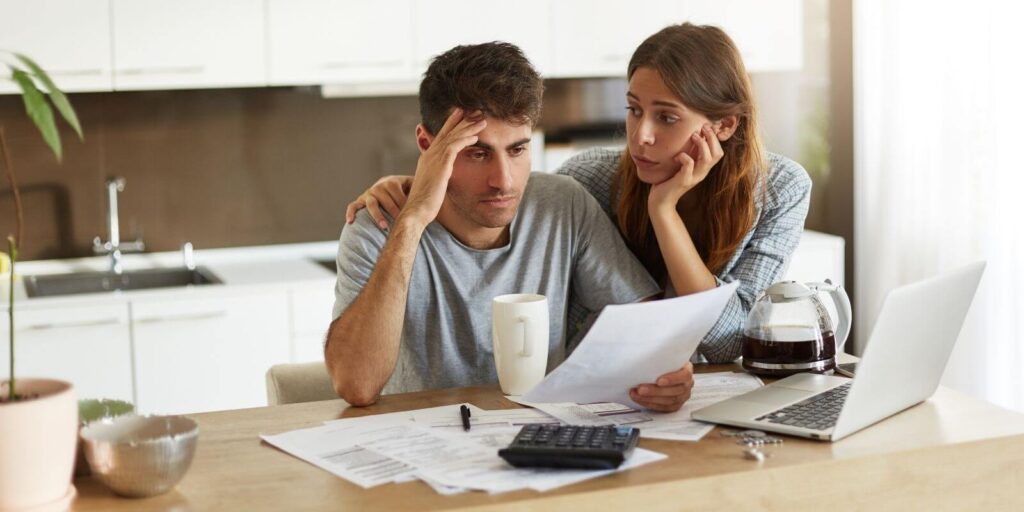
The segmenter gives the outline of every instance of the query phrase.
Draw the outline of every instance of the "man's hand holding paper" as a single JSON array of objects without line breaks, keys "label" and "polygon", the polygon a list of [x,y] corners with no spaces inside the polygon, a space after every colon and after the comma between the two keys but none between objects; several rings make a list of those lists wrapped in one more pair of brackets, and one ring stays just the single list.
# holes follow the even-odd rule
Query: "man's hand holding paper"
[{"label": "man's hand holding paper", "polygon": [[687,363],[700,342],[717,321],[739,283],[734,282],[705,292],[666,300],[606,307],[575,351],[540,383],[522,398],[528,402],[574,402],[579,403],[614,402],[663,411],[677,411],[688,397],[692,382],[692,366]]}]

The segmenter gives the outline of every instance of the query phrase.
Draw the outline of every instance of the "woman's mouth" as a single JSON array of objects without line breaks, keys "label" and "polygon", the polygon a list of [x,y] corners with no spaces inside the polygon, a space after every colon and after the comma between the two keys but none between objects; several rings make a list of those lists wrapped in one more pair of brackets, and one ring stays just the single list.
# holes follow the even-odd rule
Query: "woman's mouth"
[{"label": "woman's mouth", "polygon": [[657,165],[657,162],[637,155],[633,155],[634,162],[638,168],[646,169]]}]

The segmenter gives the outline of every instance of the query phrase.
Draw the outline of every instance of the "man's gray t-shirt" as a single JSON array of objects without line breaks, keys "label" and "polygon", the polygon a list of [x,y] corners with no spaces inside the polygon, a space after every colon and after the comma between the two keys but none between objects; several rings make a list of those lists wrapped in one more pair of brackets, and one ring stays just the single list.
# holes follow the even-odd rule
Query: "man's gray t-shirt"
[{"label": "man's gray t-shirt", "polygon": [[[656,294],[661,291],[622,240],[613,224],[590,194],[570,177],[535,173],[530,178],[517,213],[510,227],[510,242],[504,247],[486,250],[473,249],[459,242],[437,221],[429,224],[420,240],[411,275],[399,357],[395,370],[382,393],[392,393],[497,383],[491,340],[491,300],[496,296],[513,293],[535,293],[547,296],[550,312],[548,372],[563,361],[565,354],[563,339],[570,285],[575,299],[594,312],[610,304],[630,303]],[[368,280],[388,236],[361,210],[354,223],[345,228],[340,237],[334,319],[356,299]]]}]

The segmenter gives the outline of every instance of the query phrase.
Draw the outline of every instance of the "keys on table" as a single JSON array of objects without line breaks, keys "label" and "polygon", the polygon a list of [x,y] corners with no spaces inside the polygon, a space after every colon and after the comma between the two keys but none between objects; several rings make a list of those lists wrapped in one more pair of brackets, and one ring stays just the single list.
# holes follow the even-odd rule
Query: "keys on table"
[{"label": "keys on table", "polygon": [[720,433],[722,436],[736,438],[738,444],[750,446],[758,446],[779,444],[783,444],[783,439],[779,437],[770,435],[762,431],[756,430],[743,430],[743,431],[723,429]]},{"label": "keys on table", "polygon": [[776,446],[783,444],[783,439],[779,437],[769,435],[763,431],[755,430],[734,430],[724,429],[719,432],[724,437],[729,437],[737,439],[736,443],[744,446],[743,454],[746,458],[762,462],[766,459],[771,456],[771,452],[766,452],[760,448],[767,445]]}]

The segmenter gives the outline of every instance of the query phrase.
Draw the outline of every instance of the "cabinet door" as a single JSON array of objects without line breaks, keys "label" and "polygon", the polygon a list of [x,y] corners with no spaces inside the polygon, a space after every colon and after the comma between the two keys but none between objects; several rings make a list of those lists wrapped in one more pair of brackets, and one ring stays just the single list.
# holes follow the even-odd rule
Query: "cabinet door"
[{"label": "cabinet door", "polygon": [[432,58],[460,44],[474,44],[492,41],[504,41],[518,45],[541,74],[545,74],[550,70],[551,34],[549,0],[519,0],[513,6],[500,2],[482,2],[471,0],[434,0],[429,2],[418,2],[414,4],[414,14],[416,39],[414,46],[416,72],[418,76],[425,71]]},{"label": "cabinet door", "polygon": [[[130,334],[127,304],[27,310],[17,310],[15,319],[16,337],[15,360],[17,377],[39,377],[66,380],[73,384],[78,398],[109,398],[134,401],[132,379]],[[9,321],[5,310],[0,321],[0,341],[0,379],[9,378]]]},{"label": "cabinet door", "polygon": [[844,262],[845,240],[841,237],[805,230],[797,247],[791,256],[785,276],[785,280],[794,280],[800,282],[824,282],[827,278],[836,284],[844,284],[845,267]]},{"label": "cabinet door", "polygon": [[114,87],[120,90],[253,86],[266,85],[264,8],[262,0],[218,0],[214,2],[199,0],[112,0],[114,59],[115,70]]},{"label": "cabinet door", "polygon": [[138,409],[145,413],[188,413],[261,406],[266,405],[265,373],[270,366],[289,361],[287,309],[287,295],[282,292],[242,296],[132,302],[132,316]]},{"label": "cabinet door", "polygon": [[551,73],[553,77],[625,77],[629,60],[636,47],[646,38],[667,25],[682,23],[682,9],[679,0],[646,0],[640,3],[629,4],[615,0],[558,0],[552,2],[553,62]]},{"label": "cabinet door", "polygon": [[292,362],[300,362],[319,361],[324,359],[324,343],[327,331],[332,320],[333,305],[335,300],[333,287],[330,283],[321,287],[298,290],[293,290],[290,294],[291,304]]},{"label": "cabinet door", "polygon": [[270,84],[277,85],[405,81],[416,79],[411,66],[412,44],[411,0],[268,0],[268,21]]},{"label": "cabinet door", "polygon": [[803,64],[803,19],[802,0],[684,0],[684,18],[691,23],[716,25],[726,31],[734,41],[739,49],[748,72],[773,71],[792,71],[801,69]]},{"label": "cabinet door", "polygon": [[[112,89],[111,45],[110,33],[109,0],[0,0],[0,48],[24,54],[39,63],[65,92],[86,91],[108,91]],[[0,80],[0,94],[15,92],[20,90],[9,80]]]}]

